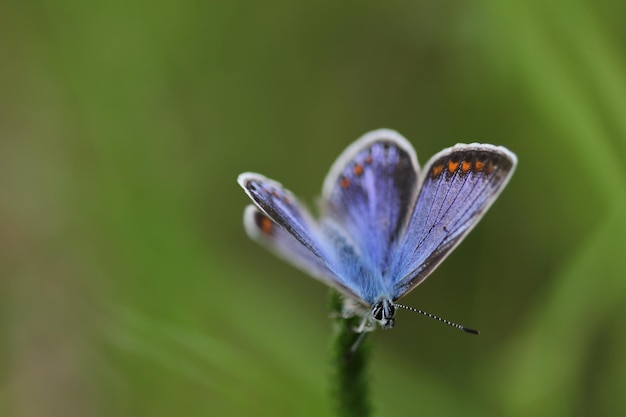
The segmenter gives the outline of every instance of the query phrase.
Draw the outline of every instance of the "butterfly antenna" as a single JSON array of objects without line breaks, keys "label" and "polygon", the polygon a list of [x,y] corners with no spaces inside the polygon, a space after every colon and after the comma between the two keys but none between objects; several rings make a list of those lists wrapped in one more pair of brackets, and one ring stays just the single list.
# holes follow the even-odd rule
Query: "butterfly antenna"
[{"label": "butterfly antenna", "polygon": [[394,306],[418,313],[428,317],[439,321],[443,323],[464,331],[468,333],[479,335],[479,331],[474,329],[469,328],[453,322],[447,320],[424,311],[411,307],[395,303],[394,302]]}]

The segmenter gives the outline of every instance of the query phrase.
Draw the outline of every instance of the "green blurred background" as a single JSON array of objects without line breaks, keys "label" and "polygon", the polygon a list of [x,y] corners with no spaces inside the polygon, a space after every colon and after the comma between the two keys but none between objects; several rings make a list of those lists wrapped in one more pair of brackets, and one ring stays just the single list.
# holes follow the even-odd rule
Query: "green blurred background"
[{"label": "green blurred background", "polygon": [[626,2],[608,1],[502,1],[360,2],[49,1],[3,2],[0,24],[0,416],[323,416],[332,414],[327,350],[331,333],[327,308],[328,290],[248,240],[241,225],[242,209],[249,202],[234,180],[241,171],[257,171],[279,180],[312,206],[329,166],[345,147],[363,133],[382,126],[398,130],[414,144],[420,161],[457,142],[478,141],[504,145],[516,152],[521,162],[510,184],[485,219],[445,263],[403,302],[481,330],[481,337],[469,336],[417,315],[400,310],[395,330],[372,334],[371,390],[376,415],[499,416],[626,416],[626,177],[622,164],[626,156]]}]

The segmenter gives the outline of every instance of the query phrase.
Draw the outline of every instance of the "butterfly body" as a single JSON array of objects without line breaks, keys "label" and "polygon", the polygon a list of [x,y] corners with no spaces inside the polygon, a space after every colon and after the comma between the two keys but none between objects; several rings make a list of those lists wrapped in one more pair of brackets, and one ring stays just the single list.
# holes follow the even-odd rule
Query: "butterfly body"
[{"label": "butterfly body", "polygon": [[442,151],[436,155],[420,170],[416,155],[410,143],[395,131],[381,129],[364,135],[345,150],[333,165],[323,184],[319,220],[314,219],[292,194],[278,183],[259,174],[243,173],[237,180],[255,204],[245,209],[244,226],[250,237],[267,246],[284,259],[341,292],[354,303],[354,308],[347,308],[348,314],[358,314],[364,318],[363,330],[371,330],[376,322],[383,328],[393,328],[396,301],[421,283],[467,234],[495,200],[512,175],[517,161],[515,155],[503,147],[484,144],[460,144]]}]

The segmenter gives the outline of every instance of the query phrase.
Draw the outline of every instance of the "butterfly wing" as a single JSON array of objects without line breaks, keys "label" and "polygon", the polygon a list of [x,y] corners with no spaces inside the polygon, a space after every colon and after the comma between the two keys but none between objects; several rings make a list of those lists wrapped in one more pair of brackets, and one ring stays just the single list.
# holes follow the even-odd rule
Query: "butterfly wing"
[{"label": "butterfly wing", "polygon": [[504,147],[482,144],[459,144],[438,153],[430,160],[423,170],[420,190],[412,216],[401,246],[396,257],[395,274],[397,278],[395,299],[400,298],[422,282],[464,238],[484,215],[508,182],[517,164],[517,157]]},{"label": "butterfly wing", "polygon": [[284,189],[282,185],[259,174],[251,173],[243,173],[238,178],[238,182],[255,204],[247,207],[244,212],[244,226],[247,233],[252,239],[267,247],[279,256],[300,269],[345,294],[354,298],[358,299],[354,292],[345,286],[334,270],[332,249],[328,245],[316,222],[312,219],[309,213],[288,190]]},{"label": "butterfly wing", "polygon": [[395,131],[383,129],[366,134],[349,146],[334,163],[324,182],[322,200],[322,225],[333,230],[339,230],[348,242],[347,247],[355,249],[338,251],[337,264],[346,285],[354,289],[365,302],[371,305],[383,297],[389,297],[388,292],[394,282],[390,273],[391,262],[400,238],[404,233],[417,193],[417,162],[414,150],[408,141]]},{"label": "butterfly wing", "polygon": [[[323,188],[323,220],[340,226],[352,240],[359,251],[360,260],[368,271],[380,272],[378,281],[384,281],[389,269],[390,256],[405,228],[417,194],[417,162],[415,153],[409,142],[396,131],[381,129],[369,133],[360,138],[344,151],[333,165],[325,180]],[[374,298],[378,290],[375,284],[367,292]]]}]

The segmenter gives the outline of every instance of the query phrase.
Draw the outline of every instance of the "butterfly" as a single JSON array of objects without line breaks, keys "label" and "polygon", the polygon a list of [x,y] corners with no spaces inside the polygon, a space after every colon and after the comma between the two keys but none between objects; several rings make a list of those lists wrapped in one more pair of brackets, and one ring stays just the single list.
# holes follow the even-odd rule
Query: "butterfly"
[{"label": "butterfly", "polygon": [[245,172],[238,177],[238,182],[254,203],[244,209],[244,227],[250,237],[290,263],[343,294],[346,316],[358,315],[363,319],[357,331],[368,332],[379,326],[385,329],[394,327],[396,307],[408,308],[472,333],[476,331],[396,302],[425,280],[474,227],[497,198],[513,174],[517,163],[516,155],[504,147],[487,144],[457,144],[436,154],[421,169],[412,145],[395,130],[381,129],[367,133],[350,145],[335,161],[324,181],[318,218],[314,218],[292,193],[277,182],[257,173]]}]

